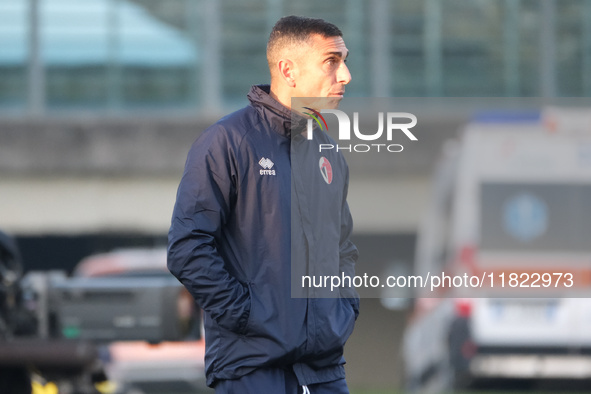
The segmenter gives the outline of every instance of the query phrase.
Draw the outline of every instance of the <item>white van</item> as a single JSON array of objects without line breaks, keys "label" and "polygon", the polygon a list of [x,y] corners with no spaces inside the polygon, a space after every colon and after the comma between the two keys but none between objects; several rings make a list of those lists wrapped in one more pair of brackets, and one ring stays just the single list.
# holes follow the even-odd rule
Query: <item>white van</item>
[{"label": "white van", "polygon": [[424,276],[436,273],[477,275],[486,278],[485,287],[461,299],[449,288],[417,298],[404,338],[403,351],[407,388],[434,391],[452,388],[466,388],[489,379],[591,379],[591,299],[582,298],[591,287],[591,117],[588,112],[554,109],[538,113],[493,113],[480,115],[466,127],[459,140],[446,145],[433,182],[432,196],[423,225],[418,234],[415,266],[416,274]]}]

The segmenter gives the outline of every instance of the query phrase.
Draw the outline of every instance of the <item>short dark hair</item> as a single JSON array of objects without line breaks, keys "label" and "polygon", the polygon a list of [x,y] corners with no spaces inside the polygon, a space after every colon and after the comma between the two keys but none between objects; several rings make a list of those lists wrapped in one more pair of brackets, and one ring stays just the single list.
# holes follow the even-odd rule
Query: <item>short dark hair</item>
[{"label": "short dark hair", "polygon": [[330,37],[342,37],[342,32],[338,27],[331,23],[319,18],[312,18],[292,15],[281,18],[274,26],[271,32],[267,45],[267,58],[269,63],[269,67],[273,67],[274,58],[281,48],[291,45],[296,45],[309,40],[312,35],[317,34],[325,38]]}]

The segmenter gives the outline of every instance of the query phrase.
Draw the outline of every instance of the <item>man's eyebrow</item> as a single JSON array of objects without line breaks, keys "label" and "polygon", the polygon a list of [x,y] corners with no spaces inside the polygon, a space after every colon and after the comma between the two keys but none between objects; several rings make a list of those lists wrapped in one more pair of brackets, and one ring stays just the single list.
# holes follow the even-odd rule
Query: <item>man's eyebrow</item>
[{"label": "man's eyebrow", "polygon": [[[343,57],[343,53],[339,51],[332,51],[330,52],[326,52],[324,55],[324,56],[333,55],[340,57]],[[346,59],[348,57],[349,53],[349,51],[347,51],[344,57]]]}]

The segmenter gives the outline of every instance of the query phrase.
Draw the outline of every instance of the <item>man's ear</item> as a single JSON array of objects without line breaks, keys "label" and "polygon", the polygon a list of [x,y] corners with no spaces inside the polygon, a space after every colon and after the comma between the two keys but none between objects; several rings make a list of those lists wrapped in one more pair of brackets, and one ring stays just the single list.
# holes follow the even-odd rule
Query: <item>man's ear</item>
[{"label": "man's ear", "polygon": [[289,87],[294,88],[296,85],[295,79],[297,71],[295,63],[289,59],[280,59],[277,64],[280,75],[282,79]]}]

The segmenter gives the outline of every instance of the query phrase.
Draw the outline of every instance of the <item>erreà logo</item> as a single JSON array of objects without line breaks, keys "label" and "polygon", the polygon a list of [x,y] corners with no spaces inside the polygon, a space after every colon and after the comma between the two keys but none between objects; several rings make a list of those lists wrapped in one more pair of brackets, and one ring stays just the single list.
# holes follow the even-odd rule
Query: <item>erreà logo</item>
[{"label": "erre\u00e0 logo", "polygon": [[276,175],[276,171],[272,169],[274,165],[274,164],[270,159],[262,157],[258,162],[259,164],[263,169],[260,170],[260,175]]},{"label": "erre\u00e0 logo", "polygon": [[[351,127],[351,121],[348,115],[344,111],[333,109],[324,109],[319,112],[308,107],[304,107],[313,113],[307,113],[312,119],[307,120],[307,140],[313,140],[313,121],[316,121],[322,131],[323,129],[320,119],[321,119],[328,132],[327,124],[322,114],[333,114],[337,117],[338,125],[338,141],[350,141],[352,137],[351,129],[355,138],[364,141],[375,141],[381,138],[386,130],[386,141],[392,141],[393,137],[395,131],[401,131],[410,141],[417,141],[416,136],[409,130],[417,124],[417,119],[415,115],[411,113],[401,112],[387,112],[384,117],[384,112],[378,112],[378,130],[373,133],[363,134],[359,128],[359,112],[353,112],[353,127]],[[403,146],[399,144],[372,143],[372,144],[337,145],[329,144],[319,144],[319,151],[336,149],[338,151],[343,150],[359,152],[367,152],[371,150],[394,152],[402,152]],[[400,119],[406,119],[408,122],[401,122]]]}]

